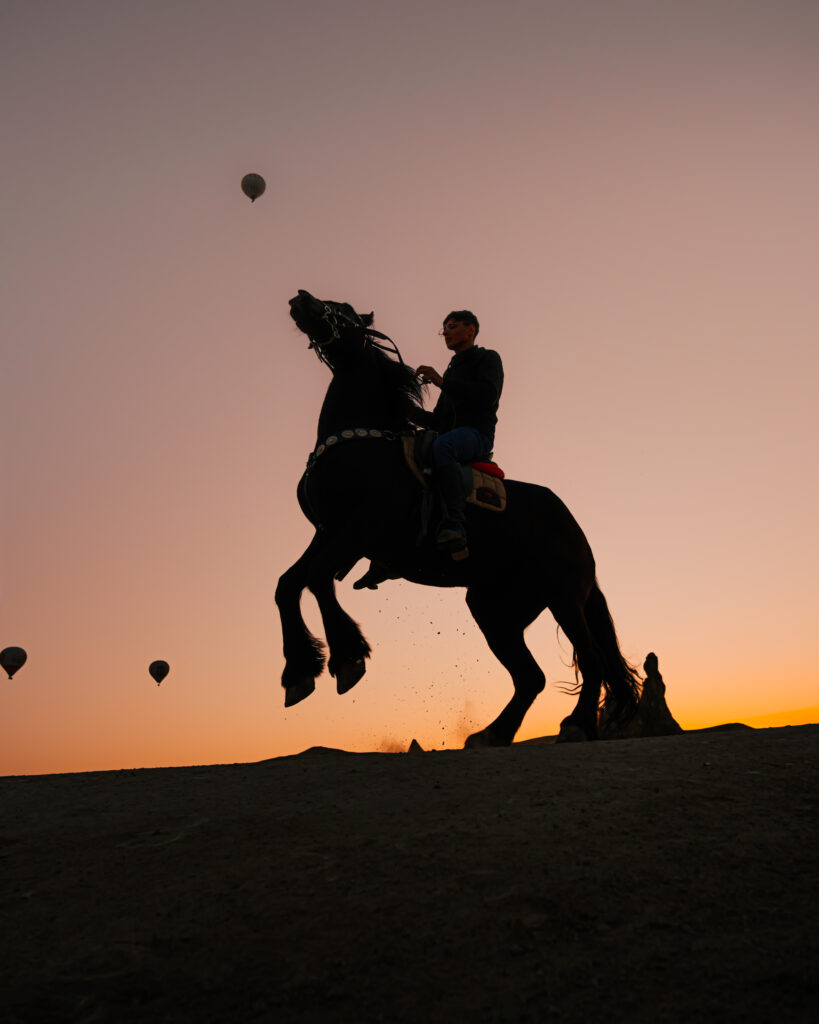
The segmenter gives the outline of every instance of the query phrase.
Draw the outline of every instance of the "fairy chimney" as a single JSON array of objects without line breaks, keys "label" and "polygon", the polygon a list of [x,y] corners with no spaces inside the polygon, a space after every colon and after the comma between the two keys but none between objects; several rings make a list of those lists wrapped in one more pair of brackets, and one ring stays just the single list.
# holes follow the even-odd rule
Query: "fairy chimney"
[{"label": "fairy chimney", "polygon": [[629,722],[621,724],[609,722],[604,711],[600,711],[599,736],[604,739],[615,739],[672,735],[684,732],[672,715],[666,701],[666,687],[659,669],[657,655],[652,652],[647,655],[643,666],[645,674],[641,695],[635,715]]}]

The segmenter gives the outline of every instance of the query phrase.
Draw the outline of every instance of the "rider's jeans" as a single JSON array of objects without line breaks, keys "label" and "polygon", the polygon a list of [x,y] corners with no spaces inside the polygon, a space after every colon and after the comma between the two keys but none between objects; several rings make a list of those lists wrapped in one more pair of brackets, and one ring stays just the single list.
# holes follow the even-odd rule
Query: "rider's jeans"
[{"label": "rider's jeans", "polygon": [[433,444],[432,451],[433,464],[437,469],[447,465],[473,462],[488,459],[491,453],[491,442],[479,431],[470,427],[459,427],[438,436]]}]

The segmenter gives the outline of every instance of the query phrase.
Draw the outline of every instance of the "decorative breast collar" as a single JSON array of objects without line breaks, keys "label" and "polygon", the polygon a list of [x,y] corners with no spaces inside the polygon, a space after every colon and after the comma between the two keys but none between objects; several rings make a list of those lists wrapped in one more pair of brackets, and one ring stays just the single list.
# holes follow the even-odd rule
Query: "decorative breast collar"
[{"label": "decorative breast collar", "polygon": [[308,470],[321,455],[338,444],[351,440],[372,438],[373,439],[382,439],[390,441],[396,440],[402,434],[389,430],[382,430],[371,428],[358,428],[354,429],[348,429],[329,436],[322,442],[318,443],[306,462]]}]

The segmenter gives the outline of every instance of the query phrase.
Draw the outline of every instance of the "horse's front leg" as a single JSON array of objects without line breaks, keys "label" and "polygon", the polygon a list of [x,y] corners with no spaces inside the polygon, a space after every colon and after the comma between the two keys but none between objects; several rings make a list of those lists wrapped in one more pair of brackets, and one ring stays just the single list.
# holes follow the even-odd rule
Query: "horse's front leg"
[{"label": "horse's front leg", "polygon": [[371,650],[358,625],[341,607],[335,593],[335,575],[354,564],[358,557],[353,558],[349,548],[340,542],[324,549],[320,556],[311,563],[308,574],[307,586],[316,598],[321,614],[330,655],[328,665],[329,673],[336,678],[337,692],[342,694],[350,690],[363,676],[366,670],[365,660],[370,656]]},{"label": "horse's front leg", "polygon": [[301,614],[300,597],[307,583],[311,566],[321,549],[326,543],[326,538],[317,532],[307,549],[297,562],[279,578],[275,596],[281,619],[285,665],[282,675],[282,684],[285,689],[285,707],[292,706],[309,696],[314,690],[316,677],[321,674],[324,666],[323,643],[309,632]]}]

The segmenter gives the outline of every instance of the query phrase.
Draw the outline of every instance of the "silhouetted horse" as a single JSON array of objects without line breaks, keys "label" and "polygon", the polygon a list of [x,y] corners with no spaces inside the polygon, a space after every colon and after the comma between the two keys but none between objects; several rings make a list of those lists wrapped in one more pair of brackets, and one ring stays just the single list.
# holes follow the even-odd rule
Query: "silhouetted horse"
[{"label": "silhouetted horse", "polygon": [[297,491],[300,506],[317,531],[305,553],[279,580],[276,596],[283,628],[285,706],[291,706],[311,694],[324,663],[323,644],[309,633],[300,611],[300,596],[307,586],[318,602],[329,650],[329,672],[336,678],[338,693],[346,692],[362,678],[370,648],[358,627],[336,600],[334,580],[341,578],[363,557],[388,565],[393,574],[419,584],[466,588],[466,602],[493,653],[511,674],[515,695],[491,725],[467,738],[466,746],[510,744],[534,699],[544,688],[546,678],[524,643],[524,631],[547,606],[574,647],[573,664],[582,682],[576,707],[560,726],[560,740],[596,739],[601,686],[608,715],[631,715],[639,693],[639,677],[621,654],[605,598],[596,583],[594,558],[585,536],[566,506],[548,488],[507,479],[507,507],[502,513],[466,506],[470,557],[459,562],[436,550],[433,540],[418,544],[422,486],[407,467],[399,434],[412,429],[407,415],[422,393],[416,374],[374,338],[390,340],[372,329],[373,314],[360,315],[348,304],[318,300],[302,289],[290,302],[291,316],[333,375],[319,416],[317,442]]}]

